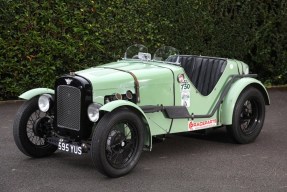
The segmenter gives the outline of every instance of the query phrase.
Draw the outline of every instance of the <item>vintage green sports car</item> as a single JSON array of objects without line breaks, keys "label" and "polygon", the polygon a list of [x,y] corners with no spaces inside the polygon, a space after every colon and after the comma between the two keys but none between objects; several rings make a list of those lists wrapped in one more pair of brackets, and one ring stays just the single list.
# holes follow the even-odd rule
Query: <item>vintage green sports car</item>
[{"label": "vintage green sports car", "polygon": [[27,100],[18,110],[13,126],[14,138],[19,149],[26,155],[33,157],[42,157],[50,155],[57,150],[69,152],[78,155],[89,152],[96,168],[102,173],[112,177],[118,177],[128,173],[135,167],[143,150],[151,150],[153,136],[192,131],[225,126],[236,142],[245,144],[254,141],[261,131],[265,116],[265,106],[270,104],[268,93],[260,81],[255,79],[256,74],[250,74],[248,65],[240,61],[233,59],[188,55],[179,55],[177,49],[170,47],[164,47],[157,50],[152,59],[145,46],[137,44],[128,48],[123,59],[119,61],[64,75],[56,80],[54,90],[46,88],[36,88],[21,94],[20,98]]}]

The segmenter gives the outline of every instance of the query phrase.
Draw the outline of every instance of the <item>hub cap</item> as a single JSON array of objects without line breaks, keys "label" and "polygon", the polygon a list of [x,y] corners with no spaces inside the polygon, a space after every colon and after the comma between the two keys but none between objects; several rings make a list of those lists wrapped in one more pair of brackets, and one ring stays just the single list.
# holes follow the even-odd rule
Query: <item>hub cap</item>
[{"label": "hub cap", "polygon": [[106,155],[107,159],[111,166],[115,168],[122,168],[127,166],[133,158],[137,150],[136,150],[138,146],[138,134],[135,127],[129,123],[120,123],[113,126],[108,136],[106,144]]},{"label": "hub cap", "polygon": [[240,115],[240,127],[242,131],[245,135],[249,135],[253,133],[255,130],[257,124],[260,123],[259,118],[260,113],[258,107],[258,103],[257,101],[253,99],[249,99],[248,101],[247,99],[242,107]]}]

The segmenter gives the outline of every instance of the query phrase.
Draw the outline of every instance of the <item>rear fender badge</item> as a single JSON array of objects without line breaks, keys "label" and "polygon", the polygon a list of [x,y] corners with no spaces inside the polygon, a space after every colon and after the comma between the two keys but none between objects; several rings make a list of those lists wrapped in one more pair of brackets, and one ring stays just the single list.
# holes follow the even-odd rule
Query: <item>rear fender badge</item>
[{"label": "rear fender badge", "polygon": [[190,107],[190,92],[187,90],[183,90],[181,93],[181,105],[186,107]]},{"label": "rear fender badge", "polygon": [[74,80],[67,78],[69,79],[65,79],[65,80],[67,84],[67,85],[71,85],[69,84]]},{"label": "rear fender badge", "polygon": [[177,80],[179,83],[183,83],[184,81],[184,74],[179,74],[177,78]]}]

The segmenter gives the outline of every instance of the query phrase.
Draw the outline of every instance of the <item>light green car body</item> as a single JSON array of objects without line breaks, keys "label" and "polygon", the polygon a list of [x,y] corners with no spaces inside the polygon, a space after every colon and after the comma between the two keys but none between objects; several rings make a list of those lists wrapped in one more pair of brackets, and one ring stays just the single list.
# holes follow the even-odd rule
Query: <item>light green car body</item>
[{"label": "light green car body", "polygon": [[[162,62],[154,61],[130,60],[122,60],[76,72],[75,74],[83,77],[87,79],[91,82],[93,90],[93,102],[101,104],[100,111],[110,112],[121,107],[127,107],[136,112],[141,116],[145,123],[146,130],[145,147],[151,151],[152,145],[152,136],[191,131],[202,129],[218,127],[224,125],[231,125],[233,116],[234,107],[243,90],[249,86],[253,86],[259,89],[264,97],[266,105],[270,104],[268,93],[262,83],[256,79],[248,76],[249,67],[243,62],[231,59],[227,59],[227,63],[223,73],[210,94],[203,96],[190,81],[183,68],[178,65],[174,65]],[[191,116],[187,118],[167,118],[165,114],[161,111],[149,112],[144,112],[143,106],[182,106],[183,98],[181,93],[188,94],[189,99],[185,100],[188,112]],[[123,95],[129,90],[133,93],[137,92],[133,75],[126,72],[131,72],[136,77],[139,84],[139,101],[135,103],[125,100],[117,100],[105,103],[104,99],[106,95],[112,95],[116,93]],[[37,88],[26,92],[18,97],[28,100],[34,97],[45,93],[54,94],[54,90],[46,88]],[[189,87],[182,88],[182,82],[178,82],[178,75],[184,74],[185,83]],[[205,115],[212,114],[210,117],[202,118],[196,118],[196,115]],[[234,75],[247,75],[241,78],[231,79]],[[212,110],[216,110],[213,115]],[[227,90],[224,87],[229,86]],[[226,94],[222,94],[225,90]],[[192,113],[195,115],[193,119]]]}]

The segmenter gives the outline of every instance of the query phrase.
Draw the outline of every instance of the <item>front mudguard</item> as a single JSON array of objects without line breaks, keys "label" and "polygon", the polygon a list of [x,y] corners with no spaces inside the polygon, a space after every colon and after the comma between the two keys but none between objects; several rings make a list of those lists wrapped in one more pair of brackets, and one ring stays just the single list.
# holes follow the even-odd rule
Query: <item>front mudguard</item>
[{"label": "front mudguard", "polygon": [[55,92],[54,90],[47,88],[34,88],[36,89],[32,89],[20,95],[19,98],[27,100],[29,100],[34,97],[42,94],[54,94]]},{"label": "front mudguard", "polygon": [[233,113],[236,102],[238,99],[243,90],[250,86],[252,86],[258,89],[262,94],[264,98],[265,102],[266,105],[270,105],[270,101],[268,93],[266,89],[262,83],[256,79],[247,77],[249,78],[243,78],[236,81],[231,87],[222,104],[220,111],[220,120],[223,125],[231,125],[232,123]]},{"label": "front mudguard", "polygon": [[129,101],[123,100],[117,100],[108,103],[104,105],[100,108],[100,111],[105,112],[110,112],[118,108],[122,107],[126,107],[130,109],[139,114],[145,123],[145,141],[144,139],[145,144],[148,148],[148,150],[151,150],[152,148],[152,136],[150,130],[150,124],[149,120],[141,108],[135,104]]}]

